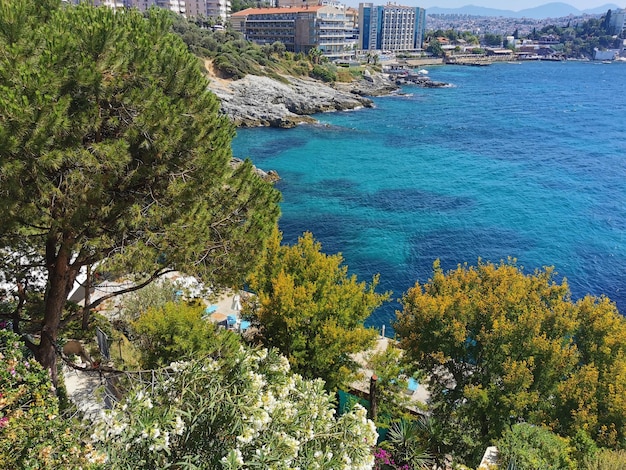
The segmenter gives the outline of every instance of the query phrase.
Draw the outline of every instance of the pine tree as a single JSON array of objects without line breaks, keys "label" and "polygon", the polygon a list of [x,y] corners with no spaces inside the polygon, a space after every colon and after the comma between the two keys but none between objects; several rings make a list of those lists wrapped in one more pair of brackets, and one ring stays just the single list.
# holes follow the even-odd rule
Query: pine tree
[{"label": "pine tree", "polygon": [[[82,267],[98,264],[98,270],[137,274],[137,289],[175,268],[214,284],[231,285],[239,283],[255,261],[278,216],[278,192],[258,177],[249,161],[234,167],[230,145],[235,130],[229,122],[218,114],[219,102],[207,89],[207,83],[197,59],[189,53],[181,40],[171,33],[168,13],[154,9],[145,17],[135,11],[118,12],[89,6],[63,7],[54,0],[0,0],[0,249],[12,266],[3,266],[4,277],[22,290],[15,319],[23,310],[42,314],[41,344],[30,344],[38,359],[56,380],[56,343],[66,300]],[[27,289],[38,274],[45,285],[43,306],[29,305]]]}]

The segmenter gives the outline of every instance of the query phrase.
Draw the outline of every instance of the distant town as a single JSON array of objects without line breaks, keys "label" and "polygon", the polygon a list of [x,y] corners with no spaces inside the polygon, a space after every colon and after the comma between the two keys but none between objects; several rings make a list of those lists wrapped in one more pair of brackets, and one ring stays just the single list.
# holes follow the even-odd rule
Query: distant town
[{"label": "distant town", "polygon": [[383,5],[360,3],[357,9],[332,0],[276,0],[271,2],[247,0],[94,0],[94,4],[116,9],[136,8],[143,12],[152,7],[165,8],[214,29],[230,28],[242,34],[245,39],[260,45],[284,44],[286,51],[307,54],[316,49],[322,57],[335,62],[346,61],[368,53],[377,59],[399,54],[415,58],[437,58],[447,63],[479,63],[492,60],[564,59],[621,60],[626,57],[625,33],[626,9],[609,10],[601,14],[583,13],[579,16],[569,15],[564,17],[543,19],[494,17],[465,14],[428,14],[424,8],[404,6],[389,2]]}]

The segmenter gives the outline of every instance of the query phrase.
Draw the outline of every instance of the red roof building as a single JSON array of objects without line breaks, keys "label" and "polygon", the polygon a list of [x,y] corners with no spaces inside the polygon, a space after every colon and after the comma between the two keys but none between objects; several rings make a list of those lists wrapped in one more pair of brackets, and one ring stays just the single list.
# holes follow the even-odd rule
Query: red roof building
[{"label": "red roof building", "polygon": [[272,8],[251,8],[237,12],[231,15],[231,23],[235,29],[243,33],[246,39],[261,45],[280,42],[285,45],[287,51],[307,54],[312,48],[319,48],[326,57],[340,57],[344,55],[346,50],[346,17],[344,9],[333,6],[326,6],[316,5],[312,6]]}]

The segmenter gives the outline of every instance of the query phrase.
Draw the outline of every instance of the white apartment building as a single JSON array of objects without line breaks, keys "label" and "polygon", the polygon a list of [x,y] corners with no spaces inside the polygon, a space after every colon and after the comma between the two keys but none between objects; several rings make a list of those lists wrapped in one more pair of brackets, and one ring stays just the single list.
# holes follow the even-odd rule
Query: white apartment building
[{"label": "white apartment building", "polygon": [[101,0],[99,3],[103,6],[105,6],[114,10],[122,9],[126,8],[125,1],[123,0]]},{"label": "white apartment building", "polygon": [[154,6],[161,8],[166,9],[186,17],[202,17],[219,19],[223,22],[227,21],[230,15],[231,7],[231,0],[69,0],[68,3],[78,3],[82,1],[87,1],[96,6],[105,6],[117,10],[127,8],[136,8],[141,11],[145,11]]}]

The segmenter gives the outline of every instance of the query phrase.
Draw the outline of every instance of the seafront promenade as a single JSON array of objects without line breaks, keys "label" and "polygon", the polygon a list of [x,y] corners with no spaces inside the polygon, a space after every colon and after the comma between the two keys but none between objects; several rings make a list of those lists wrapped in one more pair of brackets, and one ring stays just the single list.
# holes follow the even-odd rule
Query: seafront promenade
[{"label": "seafront promenade", "polygon": [[407,59],[403,62],[409,66],[415,68],[432,65],[444,65],[444,58],[420,58],[418,59]]},{"label": "seafront promenade", "polygon": [[562,57],[540,56],[536,55],[518,54],[508,50],[504,50],[497,54],[489,55],[465,54],[451,54],[441,58],[422,58],[400,59],[394,58],[386,61],[382,61],[380,65],[387,66],[394,64],[402,64],[410,68],[420,68],[425,66],[442,65],[467,65],[484,66],[499,62],[524,61],[561,61],[566,60]]}]

